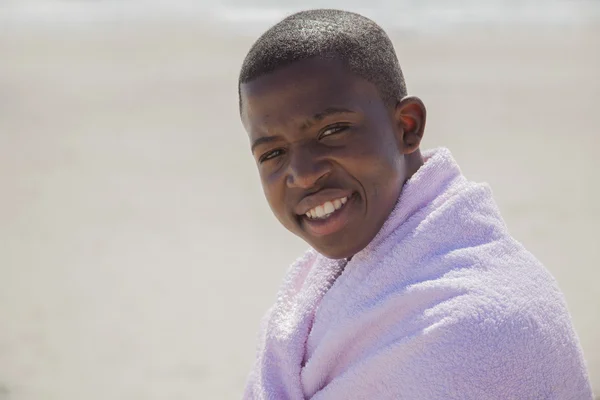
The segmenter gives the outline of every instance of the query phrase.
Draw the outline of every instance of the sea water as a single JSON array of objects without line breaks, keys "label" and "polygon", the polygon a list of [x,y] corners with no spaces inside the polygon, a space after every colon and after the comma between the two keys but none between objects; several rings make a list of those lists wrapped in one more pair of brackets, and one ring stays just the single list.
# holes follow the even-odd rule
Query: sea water
[{"label": "sea water", "polygon": [[593,23],[600,21],[600,2],[593,0],[462,0],[455,1],[439,0],[373,0],[369,1],[349,0],[293,0],[289,1],[273,0],[215,0],[211,1],[201,0],[99,0],[95,1],[73,0],[28,0],[20,1],[0,0],[0,24],[9,25],[37,24],[42,25],[49,24],[98,23],[117,20],[155,20],[159,21],[176,20],[202,20],[209,24],[233,31],[260,31],[287,15],[300,10],[312,8],[335,8],[358,12],[375,20],[387,29],[396,29],[432,32],[467,24],[502,24],[555,25]]}]

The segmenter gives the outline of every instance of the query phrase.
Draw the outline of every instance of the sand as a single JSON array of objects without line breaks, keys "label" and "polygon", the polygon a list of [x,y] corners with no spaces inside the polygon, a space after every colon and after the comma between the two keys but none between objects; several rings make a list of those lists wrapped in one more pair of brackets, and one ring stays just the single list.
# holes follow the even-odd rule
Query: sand
[{"label": "sand", "polygon": [[[259,319],[275,297],[277,286],[290,263],[306,246],[278,225],[265,202],[247,140],[237,114],[236,82],[239,65],[254,37],[211,30],[198,23],[113,25],[0,29],[0,400],[238,399],[253,358]],[[600,260],[597,227],[600,222],[598,135],[600,119],[600,28],[587,26],[542,29],[474,26],[442,35],[419,35],[403,32],[392,33],[411,93],[422,97],[429,110],[424,147],[448,146],[469,178],[490,183],[511,232],[549,268],[564,292],[582,344],[595,390],[600,393],[600,298],[597,293]]]}]

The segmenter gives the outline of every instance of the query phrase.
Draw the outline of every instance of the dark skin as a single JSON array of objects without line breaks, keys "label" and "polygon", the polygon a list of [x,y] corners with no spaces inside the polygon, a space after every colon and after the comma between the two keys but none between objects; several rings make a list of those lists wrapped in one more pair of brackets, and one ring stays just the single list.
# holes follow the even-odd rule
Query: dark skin
[{"label": "dark skin", "polygon": [[[406,97],[392,104],[384,101],[375,85],[351,72],[338,60],[315,58],[296,62],[240,86],[242,122],[248,133],[266,197],[275,216],[288,230],[302,238],[321,254],[334,259],[349,258],[367,246],[379,231],[393,209],[401,193],[403,185],[423,163],[419,147],[424,132],[426,111],[422,101],[415,97]],[[327,219],[315,221],[304,213],[334,197],[347,197],[345,204]]]}]

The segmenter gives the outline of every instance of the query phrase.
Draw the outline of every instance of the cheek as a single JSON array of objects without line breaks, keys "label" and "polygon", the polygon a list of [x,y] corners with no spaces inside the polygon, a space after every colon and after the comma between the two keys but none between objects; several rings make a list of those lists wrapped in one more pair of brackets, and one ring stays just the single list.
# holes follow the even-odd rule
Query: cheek
[{"label": "cheek", "polygon": [[396,143],[391,134],[385,135],[386,138],[377,137],[375,134],[365,134],[365,140],[358,141],[353,147],[354,151],[347,155],[346,162],[356,174],[374,182],[385,181],[402,173],[403,169],[402,156],[399,151]]},{"label": "cheek", "polygon": [[272,176],[268,177],[263,177],[261,174],[261,181],[265,197],[272,211],[277,218],[281,222],[285,224],[284,220],[287,214],[286,210],[285,195],[285,182]]},{"label": "cheek", "polygon": [[263,188],[263,192],[268,203],[275,213],[277,206],[280,202],[277,189],[275,185],[268,179],[266,179],[261,176],[261,183]]},{"label": "cheek", "polygon": [[356,150],[351,157],[348,157],[346,162],[348,170],[361,184],[367,193],[368,197],[386,200],[397,196],[404,180],[404,165],[402,156],[397,148],[395,140],[377,140],[366,141],[357,144]]}]

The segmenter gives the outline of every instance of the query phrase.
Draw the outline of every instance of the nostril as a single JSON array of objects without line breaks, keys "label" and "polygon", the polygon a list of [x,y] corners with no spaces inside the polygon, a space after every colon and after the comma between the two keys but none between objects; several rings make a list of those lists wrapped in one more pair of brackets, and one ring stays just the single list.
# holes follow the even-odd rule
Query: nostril
[{"label": "nostril", "polygon": [[316,160],[309,151],[300,151],[296,150],[290,154],[286,182],[288,187],[295,187],[305,189],[309,189],[318,185],[318,182],[331,173],[331,167],[329,163],[323,160]]}]

